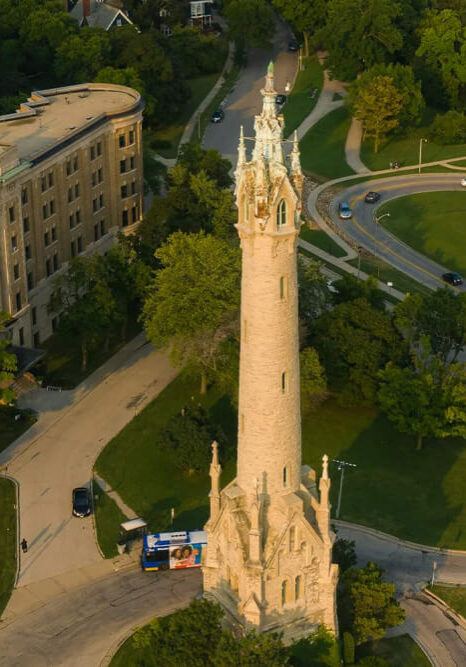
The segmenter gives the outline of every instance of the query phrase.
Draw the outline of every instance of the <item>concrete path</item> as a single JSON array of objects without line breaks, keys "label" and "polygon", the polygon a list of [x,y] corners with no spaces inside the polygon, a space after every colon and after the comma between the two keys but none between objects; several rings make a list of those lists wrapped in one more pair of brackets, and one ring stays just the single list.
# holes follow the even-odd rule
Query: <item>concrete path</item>
[{"label": "concrete path", "polygon": [[122,499],[118,492],[114,491],[106,481],[96,473],[94,473],[94,480],[98,485],[116,504],[127,518],[127,520],[137,518],[136,512],[129,507]]},{"label": "concrete path", "polygon": [[[71,493],[73,488],[89,484],[95,459],[103,447],[145,406],[175,377],[178,371],[170,364],[167,353],[155,352],[141,334],[72,392],[34,392],[23,399],[23,404],[41,410],[38,422],[0,455],[0,464],[8,463],[8,471],[19,483],[19,512],[20,538],[26,537],[29,544],[28,553],[20,555],[20,569],[17,586],[21,587],[93,564],[101,558],[95,542],[92,518],[78,519],[71,515]],[[15,590],[10,604],[14,604]]]},{"label": "concrete path", "polygon": [[364,174],[371,173],[369,169],[363,163],[360,158],[360,149],[362,141],[363,131],[362,122],[354,118],[352,118],[351,126],[347,135],[345,145],[345,159],[349,167],[352,168],[355,173],[360,173]]}]

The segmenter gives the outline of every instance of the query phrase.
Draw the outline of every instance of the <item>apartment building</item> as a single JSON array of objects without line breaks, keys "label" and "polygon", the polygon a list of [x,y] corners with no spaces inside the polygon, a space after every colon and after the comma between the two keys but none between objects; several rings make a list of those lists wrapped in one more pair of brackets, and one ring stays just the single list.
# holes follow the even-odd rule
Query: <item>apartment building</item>
[{"label": "apartment building", "polygon": [[46,312],[55,276],[66,269],[69,261],[80,254],[103,253],[110,248],[120,230],[130,232],[140,221],[142,213],[143,179],[141,130],[143,102],[138,92],[127,87],[110,84],[93,83],[35,92],[15,114],[0,116],[0,309],[12,315],[7,329],[13,345],[37,348],[57,328],[57,314]]}]

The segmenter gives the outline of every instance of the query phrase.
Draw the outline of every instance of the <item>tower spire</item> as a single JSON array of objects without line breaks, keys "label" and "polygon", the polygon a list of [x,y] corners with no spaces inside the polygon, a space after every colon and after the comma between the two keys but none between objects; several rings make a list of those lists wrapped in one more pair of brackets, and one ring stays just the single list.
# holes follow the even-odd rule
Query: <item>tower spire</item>
[{"label": "tower spire", "polygon": [[220,510],[220,483],[221,465],[219,464],[218,453],[218,444],[215,440],[212,444],[212,461],[210,466],[211,490],[209,494],[210,504],[210,515],[212,523],[217,517]]},{"label": "tower spire", "polygon": [[240,130],[240,136],[238,148],[238,159],[237,166],[238,168],[243,166],[246,162],[246,154],[244,138],[244,134],[243,125],[241,125]]}]

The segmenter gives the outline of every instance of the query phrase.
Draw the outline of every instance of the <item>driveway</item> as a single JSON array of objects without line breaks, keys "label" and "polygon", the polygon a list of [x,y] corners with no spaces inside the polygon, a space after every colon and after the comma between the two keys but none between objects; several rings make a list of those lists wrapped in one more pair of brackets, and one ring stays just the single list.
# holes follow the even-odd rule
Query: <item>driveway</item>
[{"label": "driveway", "polygon": [[264,85],[268,62],[274,60],[275,86],[278,93],[283,93],[287,82],[293,83],[298,64],[297,54],[288,52],[287,45],[291,35],[289,28],[281,22],[277,20],[277,27],[273,42],[273,50],[269,51],[261,49],[250,49],[247,54],[247,65],[241,72],[238,80],[234,89],[226,99],[224,104],[225,118],[223,122],[218,124],[210,124],[206,130],[203,141],[203,148],[208,149],[215,148],[235,166],[237,158],[237,151],[241,125],[244,126],[245,137],[253,137],[254,116],[260,113],[262,106],[262,98],[259,92]]},{"label": "driveway", "polygon": [[19,509],[20,539],[26,538],[29,546],[28,553],[20,555],[20,569],[17,586],[22,587],[102,560],[95,541],[92,518],[78,519],[71,515],[71,492],[74,487],[86,485],[90,482],[94,462],[101,449],[149,402],[174,378],[178,371],[171,366],[166,353],[155,352],[141,334],[72,392],[53,393],[40,390],[28,396],[25,403],[36,407],[40,405],[42,410],[38,423],[21,438],[2,453],[0,463],[8,463],[8,473],[19,482]]}]

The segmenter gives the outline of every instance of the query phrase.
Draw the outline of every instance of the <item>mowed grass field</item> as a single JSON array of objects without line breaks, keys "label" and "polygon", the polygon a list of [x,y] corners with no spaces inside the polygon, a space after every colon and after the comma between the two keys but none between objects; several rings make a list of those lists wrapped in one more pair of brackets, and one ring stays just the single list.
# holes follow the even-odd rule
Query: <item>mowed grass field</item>
[{"label": "mowed grass field", "polygon": [[351,122],[350,114],[344,106],[331,112],[315,124],[306,134],[300,142],[301,163],[304,170],[325,178],[332,179],[350,175],[354,173],[345,160],[345,146],[346,138]]},{"label": "mowed grass field", "polygon": [[390,212],[390,218],[384,218],[382,223],[384,227],[410,246],[448,269],[466,274],[466,189],[459,191],[421,193],[403,197],[388,202],[378,209],[379,214]]}]

